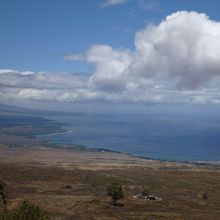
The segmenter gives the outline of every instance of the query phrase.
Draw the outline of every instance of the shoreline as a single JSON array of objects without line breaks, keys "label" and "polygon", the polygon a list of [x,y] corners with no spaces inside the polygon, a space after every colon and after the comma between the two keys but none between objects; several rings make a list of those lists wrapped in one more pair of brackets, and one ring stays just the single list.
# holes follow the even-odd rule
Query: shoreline
[{"label": "shoreline", "polygon": [[69,131],[64,129],[63,125],[62,128],[63,129],[66,131],[62,132],[57,132],[49,134],[42,135],[38,135],[34,137],[34,139],[39,140],[48,144],[59,146],[58,148],[62,149],[63,147],[59,145],[61,145],[70,146],[66,148],[69,149],[76,147],[80,147],[82,149],[91,150],[99,152],[103,151],[104,152],[116,153],[125,154],[131,157],[132,157],[149,160],[153,160],[162,162],[166,162],[185,163],[191,164],[206,165],[211,165],[220,166],[220,160],[182,160],[168,159],[156,158],[145,156],[136,155],[131,153],[121,151],[113,150],[106,148],[101,148],[91,147],[79,144],[76,144],[68,142],[58,142],[43,140],[36,138],[38,136],[50,136],[58,134],[67,133],[69,133]]},{"label": "shoreline", "polygon": [[217,167],[213,166],[203,165],[201,166],[196,164],[188,163],[184,163],[169,161],[153,160],[144,158],[136,157],[126,154],[119,152],[101,151],[98,149],[91,149],[79,147],[75,146],[75,147],[58,146],[54,147],[48,146],[18,147],[14,147],[0,146],[0,159],[1,163],[8,164],[17,164],[15,165],[20,166],[49,167],[58,167],[63,168],[69,170],[77,169],[84,170],[112,170],[120,168],[121,169],[135,168],[157,170],[171,170],[194,171],[208,171],[213,170]]},{"label": "shoreline", "polygon": [[[205,165],[209,165],[220,166],[220,160],[206,160],[200,159],[196,160],[194,159],[190,160],[178,159],[167,159],[145,156],[143,156],[133,153],[126,152],[118,150],[112,150],[108,148],[101,147],[92,147],[75,143],[71,142],[59,142],[48,140],[43,140],[39,137],[50,136],[52,136],[62,134],[70,133],[73,130],[67,130],[69,129],[65,126],[68,124],[64,123],[60,127],[60,129],[63,131],[53,132],[49,134],[45,134],[33,136],[35,140],[39,140],[53,145],[64,145],[75,146],[79,146],[86,149],[93,149],[99,151],[113,152],[125,154],[130,156],[144,159],[154,160],[164,162],[168,162],[185,163],[192,164]],[[52,120],[55,122],[57,122],[58,121]],[[44,118],[48,119],[47,117]],[[57,123],[62,123],[60,122],[59,122]]]},{"label": "shoreline", "polygon": [[69,150],[69,151],[73,150],[79,150],[86,153],[87,152],[107,153],[109,153],[125,155],[131,158],[143,159],[144,160],[153,161],[163,163],[171,163],[186,164],[202,166],[209,166],[220,167],[220,161],[212,161],[194,160],[190,161],[184,160],[186,161],[175,160],[161,159],[148,157],[136,155],[130,153],[119,151],[117,151],[105,148],[95,148],[83,145],[70,143],[58,143],[50,141],[43,141],[44,144],[45,142],[47,147],[52,149]]},{"label": "shoreline", "polygon": [[59,125],[60,129],[60,131],[53,132],[46,134],[40,134],[33,136],[33,139],[48,144],[52,147],[51,144],[54,145],[59,146],[60,149],[64,148],[60,145],[70,146],[70,148],[79,147],[80,147],[82,151],[83,149],[95,151],[99,152],[103,151],[104,152],[117,153],[124,154],[128,156],[142,159],[159,161],[162,162],[170,162],[188,164],[203,165],[207,166],[212,165],[210,166],[220,167],[220,160],[200,160],[202,159],[194,160],[182,160],[168,159],[156,158],[147,156],[143,156],[132,153],[114,150],[113,150],[106,148],[100,147],[102,148],[91,147],[75,143],[65,142],[58,142],[47,140],[42,140],[38,137],[59,135],[60,134],[70,133],[73,130],[68,130],[67,126],[68,124],[69,123],[59,122],[53,119],[48,118],[48,116],[42,116],[47,120],[48,120],[52,121],[58,125]]}]

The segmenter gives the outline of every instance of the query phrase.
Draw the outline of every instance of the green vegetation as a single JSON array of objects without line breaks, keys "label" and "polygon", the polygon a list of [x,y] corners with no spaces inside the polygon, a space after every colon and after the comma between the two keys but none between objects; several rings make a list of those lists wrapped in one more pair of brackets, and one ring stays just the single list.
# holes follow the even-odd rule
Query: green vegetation
[{"label": "green vegetation", "polygon": [[6,213],[7,209],[7,203],[6,196],[7,198],[5,188],[6,187],[6,183],[4,181],[0,181],[0,194],[3,205],[3,213]]},{"label": "green vegetation", "polygon": [[[70,164],[65,170],[62,163],[56,164],[56,166],[35,166],[34,164],[8,163],[2,161],[0,164],[0,178],[4,180],[1,189],[7,201],[7,212],[3,214],[3,201],[0,195],[0,219],[9,220],[24,220],[47,219],[44,210],[52,219],[61,220],[69,220],[73,219],[82,220],[100,219],[137,220],[148,220],[153,219],[158,220],[211,219],[219,219],[220,213],[219,207],[220,203],[219,195],[220,189],[220,176],[219,172],[209,168],[205,170],[198,167],[195,171],[182,166],[179,170],[167,169],[150,169],[147,167],[138,167],[129,166],[110,169],[103,167],[97,170],[89,165],[83,169],[74,168],[74,164]],[[162,200],[152,201],[142,198],[148,194],[162,198]],[[26,198],[29,202],[18,204]],[[121,197],[124,197],[121,203]]]},{"label": "green vegetation", "polygon": [[107,188],[108,196],[110,196],[112,199],[112,204],[114,205],[118,205],[117,202],[119,200],[123,198],[124,197],[122,188],[121,184],[120,184],[116,182],[112,182],[110,186]]},{"label": "green vegetation", "polygon": [[41,210],[38,205],[33,204],[26,200],[21,203],[18,207],[12,210],[7,210],[6,189],[5,191],[6,185],[7,184],[3,181],[0,181],[0,194],[3,205],[3,207],[2,214],[0,210],[0,219],[7,220],[45,220],[50,218],[43,212]]},{"label": "green vegetation", "polygon": [[33,204],[26,200],[25,200],[15,209],[10,211],[5,214],[4,215],[4,219],[7,220],[46,220],[50,218],[43,212],[41,210],[38,205]]}]

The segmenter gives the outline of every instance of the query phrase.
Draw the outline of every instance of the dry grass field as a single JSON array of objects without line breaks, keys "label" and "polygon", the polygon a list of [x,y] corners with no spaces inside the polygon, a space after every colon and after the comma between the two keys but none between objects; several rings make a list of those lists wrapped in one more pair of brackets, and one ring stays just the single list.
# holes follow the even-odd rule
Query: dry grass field
[{"label": "dry grass field", "polygon": [[[65,150],[44,148],[36,149],[10,149],[2,146],[0,149],[0,179],[7,183],[8,205],[9,210],[14,208],[22,201],[26,199],[40,206],[53,219],[74,220],[114,220],[118,219],[123,220],[139,219],[148,220],[159,220],[157,219],[178,220],[203,219],[205,220],[220,219],[220,174],[219,169],[212,167],[147,160],[131,157],[123,154],[104,152],[98,152],[87,150]],[[110,199],[107,195],[106,188],[113,180],[121,183],[124,193],[124,199],[118,201],[124,206],[113,206]],[[150,193],[162,198],[162,201],[148,201],[141,199],[135,199],[134,196],[141,192],[146,186]],[[205,193],[208,198],[203,198]]]}]

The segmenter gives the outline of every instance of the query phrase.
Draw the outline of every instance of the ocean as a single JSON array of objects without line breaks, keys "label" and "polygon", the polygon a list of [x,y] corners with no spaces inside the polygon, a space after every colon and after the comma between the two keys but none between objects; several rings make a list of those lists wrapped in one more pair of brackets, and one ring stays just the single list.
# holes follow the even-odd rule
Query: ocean
[{"label": "ocean", "polygon": [[36,138],[56,143],[64,143],[82,145],[91,148],[100,148],[127,153],[137,156],[156,159],[178,161],[220,161],[220,116],[208,116],[191,114],[183,115],[173,115],[169,114],[159,115],[155,114],[113,113],[84,113],[82,114],[76,114],[65,116],[50,117],[50,119],[68,124],[64,128],[67,132],[39,136]]}]

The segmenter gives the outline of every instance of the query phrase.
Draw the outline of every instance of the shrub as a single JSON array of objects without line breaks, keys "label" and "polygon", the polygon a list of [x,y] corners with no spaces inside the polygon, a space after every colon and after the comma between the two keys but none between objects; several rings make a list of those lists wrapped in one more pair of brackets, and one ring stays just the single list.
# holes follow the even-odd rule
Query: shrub
[{"label": "shrub", "polygon": [[8,212],[7,213],[3,219],[8,220],[45,220],[50,218],[43,212],[42,211],[37,205],[33,204],[26,200],[25,200],[15,209]]},{"label": "shrub", "polygon": [[112,203],[113,205],[117,205],[117,201],[123,198],[124,197],[122,188],[121,184],[120,184],[116,182],[112,182],[110,186],[107,188],[108,196],[110,196],[112,199]]},{"label": "shrub", "polygon": [[0,195],[3,205],[4,209],[3,212],[5,213],[7,210],[7,202],[6,197],[7,197],[5,189],[6,185],[7,184],[3,181],[0,181]]}]

